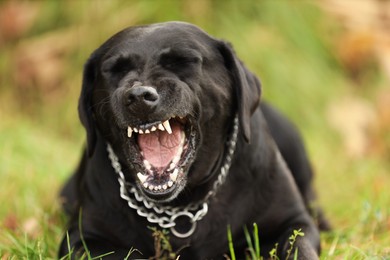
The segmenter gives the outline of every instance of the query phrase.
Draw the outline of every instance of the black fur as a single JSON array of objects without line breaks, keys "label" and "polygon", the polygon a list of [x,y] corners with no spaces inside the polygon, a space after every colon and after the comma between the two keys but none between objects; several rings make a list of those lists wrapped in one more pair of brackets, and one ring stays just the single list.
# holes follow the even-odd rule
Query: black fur
[{"label": "black fur", "polygon": [[[231,167],[226,181],[208,204],[209,210],[206,216],[198,222],[194,234],[186,239],[178,238],[171,234],[170,239],[173,249],[180,249],[180,259],[223,259],[223,255],[228,253],[227,228],[230,224],[237,255],[243,254],[247,246],[242,228],[258,223],[262,255],[266,256],[275,243],[279,243],[278,251],[280,258],[284,260],[289,243],[288,238],[294,229],[302,229],[305,235],[297,239],[295,246],[298,250],[299,259],[317,259],[320,252],[319,228],[314,220],[318,220],[321,227],[325,229],[329,227],[319,208],[315,206],[315,198],[312,186],[312,170],[299,134],[289,121],[268,105],[260,101],[261,89],[259,81],[238,59],[229,45],[210,36],[195,26],[186,23],[171,22],[125,29],[108,40],[92,54],[85,66],[79,109],[80,118],[87,132],[87,147],[75,175],[68,181],[61,194],[65,202],[64,207],[70,218],[68,232],[74,258],[84,253],[83,238],[92,256],[113,252],[104,259],[123,259],[132,247],[138,250],[129,258],[147,258],[154,255],[154,246],[151,227],[156,226],[137,214],[119,195],[119,184],[106,150],[107,143],[111,144],[120,161],[127,181],[136,184],[137,165],[135,144],[126,136],[127,126],[148,123],[166,119],[173,115],[186,116],[195,129],[194,152],[175,191],[166,196],[160,195],[148,199],[174,206],[181,206],[202,200],[213,186],[226,153],[226,142],[230,135],[235,113],[239,116],[239,137]],[[135,87],[141,87],[150,96],[140,103],[134,101]],[[69,246],[65,237],[60,247],[60,256],[67,255]],[[82,224],[80,229],[79,216]]]}]

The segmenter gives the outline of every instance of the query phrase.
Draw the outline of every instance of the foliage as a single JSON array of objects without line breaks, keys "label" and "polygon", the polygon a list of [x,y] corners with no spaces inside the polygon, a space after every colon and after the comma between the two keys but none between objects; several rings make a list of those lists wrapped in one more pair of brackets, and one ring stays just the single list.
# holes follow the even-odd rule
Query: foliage
[{"label": "foliage", "polygon": [[[261,259],[260,252],[260,248],[259,237],[258,228],[256,223],[254,223],[253,226],[253,231],[252,238],[250,235],[248,230],[246,226],[244,227],[244,231],[246,239],[248,246],[248,250],[250,257],[250,259]],[[253,238],[253,242],[252,240]]]},{"label": "foliage", "polygon": [[153,232],[152,235],[154,239],[154,244],[155,254],[152,258],[151,256],[150,259],[155,259],[178,260],[180,257],[180,252],[182,249],[181,247],[178,251],[174,251],[171,244],[170,245],[169,235],[169,231],[164,229],[160,230],[154,227],[149,227],[149,229]]},{"label": "foliage", "polygon": [[294,249],[294,259],[296,259],[299,252],[298,253],[298,248],[294,247],[294,245],[296,241],[297,237],[302,237],[304,236],[304,232],[300,231],[302,230],[300,229],[296,230],[293,230],[293,234],[289,237],[289,242],[290,246],[287,250],[287,254],[286,259],[289,259]]},{"label": "foliage", "polygon": [[[247,228],[248,227],[244,227],[244,231],[248,247],[247,246],[246,253],[246,260],[261,260],[265,259],[260,255],[260,245],[259,241],[260,241],[257,224],[255,222],[253,225],[253,231],[252,238]],[[303,237],[305,233],[300,230],[302,229],[293,230],[293,231],[288,240],[290,246],[287,250],[285,260],[290,259],[292,253],[294,253],[294,258],[292,259],[297,259],[298,255],[298,249],[294,246],[298,237]],[[234,260],[236,259],[234,247],[233,238],[230,226],[229,225],[227,229],[227,233],[230,255],[230,257],[226,256],[224,258]],[[282,252],[278,252],[278,248],[279,244],[277,242],[269,252],[269,258],[266,259],[278,260],[280,259],[277,254]],[[253,238],[254,242],[251,242]]]}]

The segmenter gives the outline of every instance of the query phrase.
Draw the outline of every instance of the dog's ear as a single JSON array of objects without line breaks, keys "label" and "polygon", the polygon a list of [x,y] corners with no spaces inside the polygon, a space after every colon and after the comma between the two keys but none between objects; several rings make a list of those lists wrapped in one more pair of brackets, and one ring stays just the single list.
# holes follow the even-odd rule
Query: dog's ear
[{"label": "dog's ear", "polygon": [[260,102],[261,90],[261,86],[260,82],[243,64],[236,56],[234,51],[228,43],[221,41],[219,45],[219,50],[222,55],[224,59],[225,65],[232,79],[233,88],[234,88],[237,99],[237,106],[239,117],[240,127],[243,133],[244,138],[248,143],[250,140],[250,120],[252,115],[258,106]]},{"label": "dog's ear", "polygon": [[96,130],[92,108],[92,94],[93,90],[96,80],[97,75],[96,68],[96,55],[91,55],[84,67],[81,92],[78,105],[78,110],[80,119],[82,123],[86,130],[87,136],[87,152],[89,157],[92,156],[95,148],[97,135]]}]

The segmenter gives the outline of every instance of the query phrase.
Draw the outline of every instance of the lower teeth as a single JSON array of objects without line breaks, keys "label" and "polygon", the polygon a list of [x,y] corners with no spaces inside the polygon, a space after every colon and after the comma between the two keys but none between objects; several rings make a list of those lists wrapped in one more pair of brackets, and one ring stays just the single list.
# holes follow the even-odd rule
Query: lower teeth
[{"label": "lower teeth", "polygon": [[178,176],[179,170],[180,169],[176,168],[169,174],[169,180],[166,182],[162,184],[156,185],[150,184],[150,182],[146,179],[148,179],[147,174],[142,174],[140,171],[137,175],[138,178],[141,184],[145,189],[149,189],[151,191],[156,191],[167,190],[167,189],[172,187],[176,181]]},{"label": "lower teeth", "polygon": [[157,191],[166,190],[174,185],[174,181],[170,180],[169,181],[163,184],[159,185],[153,185],[145,181],[142,185],[145,189],[149,189],[151,191]]}]

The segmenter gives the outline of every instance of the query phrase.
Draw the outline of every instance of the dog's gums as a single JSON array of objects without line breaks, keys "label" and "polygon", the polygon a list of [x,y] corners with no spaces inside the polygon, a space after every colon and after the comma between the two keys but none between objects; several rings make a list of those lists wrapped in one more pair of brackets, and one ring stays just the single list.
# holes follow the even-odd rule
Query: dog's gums
[{"label": "dog's gums", "polygon": [[184,173],[188,165],[189,159],[193,153],[194,148],[193,141],[193,128],[186,118],[174,116],[167,120],[135,126],[128,126],[127,131],[127,136],[134,141],[138,148],[138,156],[141,162],[141,170],[137,172],[138,186],[145,193],[153,196],[160,195],[165,195],[175,190],[176,186],[184,177]]}]

